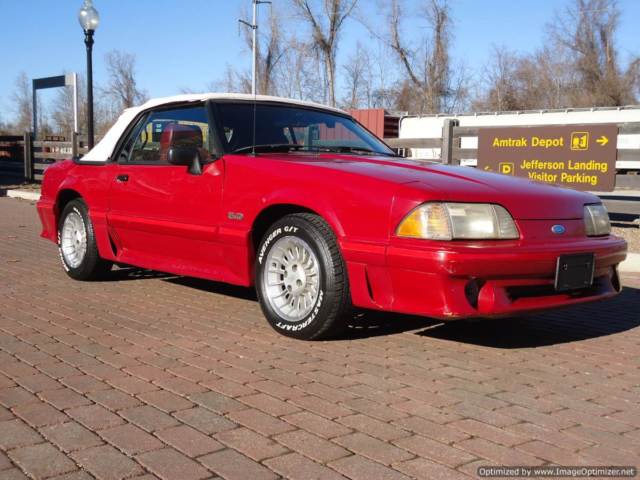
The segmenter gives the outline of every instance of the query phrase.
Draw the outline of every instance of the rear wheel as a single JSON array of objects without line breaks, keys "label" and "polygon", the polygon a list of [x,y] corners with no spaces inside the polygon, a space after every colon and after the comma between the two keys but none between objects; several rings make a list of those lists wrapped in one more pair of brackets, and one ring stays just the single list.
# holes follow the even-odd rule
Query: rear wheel
[{"label": "rear wheel", "polygon": [[74,199],[66,205],[60,217],[58,228],[58,248],[63,267],[69,276],[78,280],[91,280],[99,278],[111,270],[112,263],[104,260],[99,257],[94,231],[85,202],[80,199]]},{"label": "rear wheel", "polygon": [[284,335],[300,339],[315,340],[337,335],[344,326],[344,317],[351,305],[346,269],[333,232],[327,223],[317,215],[302,213],[289,215],[276,222],[266,231],[258,248],[255,274],[257,295],[266,318],[274,329]]}]

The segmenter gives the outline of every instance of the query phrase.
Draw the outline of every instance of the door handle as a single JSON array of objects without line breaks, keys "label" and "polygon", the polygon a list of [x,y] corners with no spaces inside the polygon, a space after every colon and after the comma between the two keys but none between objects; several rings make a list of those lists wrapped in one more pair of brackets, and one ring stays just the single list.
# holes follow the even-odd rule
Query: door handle
[{"label": "door handle", "polygon": [[117,174],[116,180],[119,182],[127,182],[129,179],[129,175],[127,174],[119,174],[118,176]]}]

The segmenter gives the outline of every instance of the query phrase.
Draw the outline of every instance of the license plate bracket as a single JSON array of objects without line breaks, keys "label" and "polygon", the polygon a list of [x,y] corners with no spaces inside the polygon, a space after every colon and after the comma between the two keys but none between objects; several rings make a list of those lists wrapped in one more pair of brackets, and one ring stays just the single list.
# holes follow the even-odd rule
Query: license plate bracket
[{"label": "license plate bracket", "polygon": [[595,263],[595,257],[593,253],[588,253],[584,254],[580,254],[560,255],[557,259],[555,282],[555,289],[559,292],[563,292],[585,288],[592,286],[593,282]]}]

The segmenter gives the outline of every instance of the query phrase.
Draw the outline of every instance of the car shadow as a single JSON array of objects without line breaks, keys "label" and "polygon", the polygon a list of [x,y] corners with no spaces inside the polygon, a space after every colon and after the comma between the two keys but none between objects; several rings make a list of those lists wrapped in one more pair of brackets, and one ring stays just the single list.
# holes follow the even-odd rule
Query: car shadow
[{"label": "car shadow", "polygon": [[[590,303],[544,313],[498,319],[481,319],[473,321],[443,321],[429,318],[378,311],[356,311],[348,321],[346,329],[332,341],[356,340],[411,332],[418,336],[501,349],[532,348],[596,338],[627,331],[640,326],[640,289],[626,286],[618,297],[600,302]],[[257,302],[254,289],[236,286],[208,280],[165,274],[153,271],[134,268],[120,268],[110,273],[110,280],[121,281],[157,278],[170,283],[206,292]]]},{"label": "car shadow", "polygon": [[604,301],[573,306],[549,312],[516,317],[448,321],[384,312],[364,311],[356,314],[341,335],[333,340],[340,341],[382,336],[413,331],[418,336],[500,349],[533,348],[577,341],[606,336],[630,330],[640,326],[640,289],[625,287],[618,297]]},{"label": "car shadow", "polygon": [[126,267],[117,267],[106,273],[96,280],[98,282],[113,282],[130,281],[152,279],[165,279],[177,276],[171,274],[135,267],[124,266]]},{"label": "car shadow", "polygon": [[347,320],[347,326],[335,340],[349,340],[383,336],[402,333],[409,331],[433,328],[444,323],[442,321],[430,318],[386,312],[365,310],[366,311],[356,311],[351,318]]},{"label": "car shadow", "polygon": [[174,277],[165,279],[167,282],[192,288],[206,292],[224,295],[246,300],[257,301],[255,290],[252,288],[241,287],[223,283],[191,277]]},{"label": "car shadow", "polygon": [[640,326],[640,290],[626,286],[617,298],[594,303],[574,306],[564,309],[521,317],[490,320],[481,320],[472,323],[466,321],[444,322],[436,326],[416,332],[420,336],[465,343],[481,346],[502,349],[531,348],[578,341],[610,335],[630,330]]}]

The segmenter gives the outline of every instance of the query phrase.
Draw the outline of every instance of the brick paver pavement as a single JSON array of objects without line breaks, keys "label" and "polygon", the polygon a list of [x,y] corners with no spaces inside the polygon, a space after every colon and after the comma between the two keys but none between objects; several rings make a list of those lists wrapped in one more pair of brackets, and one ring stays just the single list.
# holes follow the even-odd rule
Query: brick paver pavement
[{"label": "brick paver pavement", "polygon": [[446,324],[404,316],[369,314],[355,318],[344,340],[310,343],[283,338],[268,328],[251,291],[205,281],[134,270],[119,270],[110,281],[89,283],[72,281],[62,272],[54,245],[38,238],[39,226],[33,204],[1,197],[0,208],[0,478],[135,478],[198,479],[345,478],[373,480],[381,478],[471,478],[482,465],[607,464],[637,465],[640,452],[640,276],[625,276],[626,290],[615,300],[522,319]]}]

